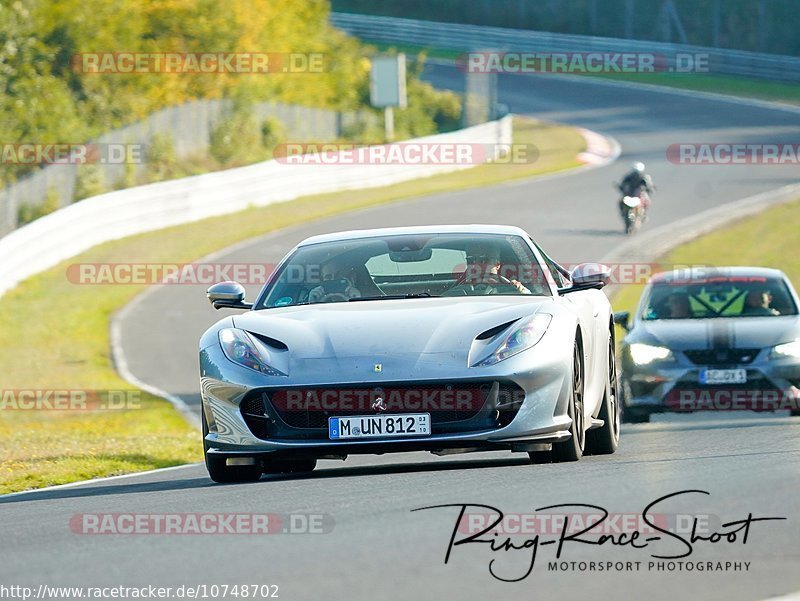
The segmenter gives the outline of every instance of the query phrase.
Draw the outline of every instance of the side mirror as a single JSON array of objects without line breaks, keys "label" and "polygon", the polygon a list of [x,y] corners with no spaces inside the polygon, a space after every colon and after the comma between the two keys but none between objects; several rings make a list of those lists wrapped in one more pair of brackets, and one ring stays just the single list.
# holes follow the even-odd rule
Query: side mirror
[{"label": "side mirror", "polygon": [[627,331],[630,331],[631,328],[629,323],[630,313],[629,311],[622,311],[620,312],[615,312],[613,315],[614,323],[620,326]]},{"label": "side mirror", "polygon": [[611,271],[607,266],[595,263],[582,263],[575,267],[571,272],[572,286],[565,288],[559,289],[560,294],[591,289],[601,289],[610,281]]},{"label": "side mirror", "polygon": [[611,276],[611,272],[610,268],[602,264],[596,263],[583,263],[576,266],[571,273],[571,277],[574,285],[578,285],[601,284],[600,288],[604,286],[609,282]]},{"label": "side mirror", "polygon": [[245,302],[245,298],[246,292],[243,286],[237,282],[231,281],[226,281],[212,285],[207,291],[207,296],[209,301],[215,309],[225,308],[242,309],[248,309],[252,308],[252,303]]}]

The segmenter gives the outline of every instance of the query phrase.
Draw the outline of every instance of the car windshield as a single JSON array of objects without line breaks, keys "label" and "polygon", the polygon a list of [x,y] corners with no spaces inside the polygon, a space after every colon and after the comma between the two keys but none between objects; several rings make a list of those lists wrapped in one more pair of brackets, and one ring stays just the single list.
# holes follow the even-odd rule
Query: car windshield
[{"label": "car windshield", "polygon": [[703,280],[673,280],[654,283],[651,288],[642,313],[642,320],[679,319],[698,319],[728,317],[772,317],[786,315],[797,315],[797,308],[786,284],[782,279],[771,277],[749,277],[714,277]]},{"label": "car windshield", "polygon": [[257,309],[304,304],[442,296],[505,295],[550,295],[550,287],[540,266],[527,243],[519,235],[429,234],[425,235],[400,235],[352,239],[318,243],[299,248],[283,265],[261,296]]}]

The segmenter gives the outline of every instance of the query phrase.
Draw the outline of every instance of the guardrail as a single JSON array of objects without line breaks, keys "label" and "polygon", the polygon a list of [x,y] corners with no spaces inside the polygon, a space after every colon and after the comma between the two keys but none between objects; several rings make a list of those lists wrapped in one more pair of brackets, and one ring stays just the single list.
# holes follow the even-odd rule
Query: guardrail
[{"label": "guardrail", "polygon": [[333,25],[353,35],[369,41],[408,44],[440,49],[460,51],[494,50],[501,51],[548,53],[650,53],[663,56],[671,69],[676,67],[675,57],[679,54],[708,55],[708,73],[740,76],[781,81],[800,82],[800,61],[798,57],[658,42],[616,38],[586,36],[494,27],[345,13],[332,13],[330,19]]},{"label": "guardrail", "polygon": [[[99,145],[110,144],[136,144],[148,146],[156,134],[167,137],[173,144],[176,158],[180,159],[207,152],[213,130],[231,111],[233,103],[230,99],[201,99],[162,109],[135,123],[108,132],[92,142]],[[330,140],[341,136],[347,128],[360,123],[379,125],[378,117],[365,111],[339,112],[325,109],[268,102],[255,104],[250,111],[257,125],[270,118],[277,119],[289,140]],[[79,164],[50,164],[0,190],[0,236],[17,228],[19,208],[23,206],[41,206],[50,194],[56,194],[59,206],[66,206],[73,202],[79,170]],[[146,169],[146,164],[128,165],[121,163],[98,163],[93,166],[98,170],[105,189],[115,189],[126,176],[126,171],[131,166],[138,175]]]},{"label": "guardrail", "polygon": [[[472,167],[464,163],[350,165],[346,164],[292,164],[271,160],[249,166],[126,189],[95,196],[56,211],[12,232],[0,240],[0,296],[23,280],[103,242],[246,209],[250,206],[264,206],[308,195],[381,186]],[[406,141],[418,144],[470,144],[509,145],[512,141],[511,115],[502,119],[447,133]]]}]

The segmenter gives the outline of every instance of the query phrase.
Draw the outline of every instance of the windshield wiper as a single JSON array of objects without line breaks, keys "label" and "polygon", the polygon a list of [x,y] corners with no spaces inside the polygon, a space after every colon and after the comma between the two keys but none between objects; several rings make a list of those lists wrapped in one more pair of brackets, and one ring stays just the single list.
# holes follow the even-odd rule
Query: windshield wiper
[{"label": "windshield wiper", "polygon": [[379,300],[391,300],[402,299],[417,298],[438,297],[438,295],[434,295],[428,292],[421,292],[419,293],[410,293],[402,295],[379,295],[362,297],[350,298],[348,302]]}]

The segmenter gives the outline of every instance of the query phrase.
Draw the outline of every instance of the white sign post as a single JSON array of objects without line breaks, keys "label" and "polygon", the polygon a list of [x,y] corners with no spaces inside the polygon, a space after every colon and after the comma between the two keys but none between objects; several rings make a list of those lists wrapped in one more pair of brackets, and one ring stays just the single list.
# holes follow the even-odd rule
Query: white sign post
[{"label": "white sign post", "polygon": [[395,55],[374,57],[371,63],[370,96],[372,106],[385,109],[385,121],[386,141],[391,142],[394,138],[394,116],[393,111],[394,107],[405,108],[407,104],[406,75],[406,63],[404,53]]}]

